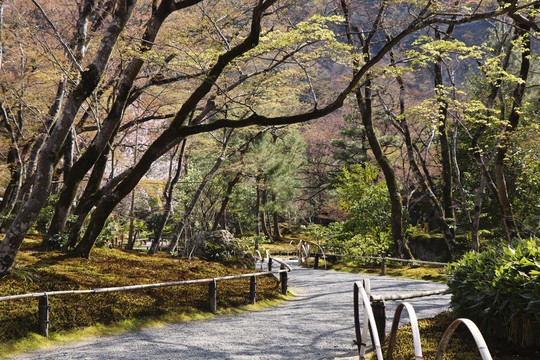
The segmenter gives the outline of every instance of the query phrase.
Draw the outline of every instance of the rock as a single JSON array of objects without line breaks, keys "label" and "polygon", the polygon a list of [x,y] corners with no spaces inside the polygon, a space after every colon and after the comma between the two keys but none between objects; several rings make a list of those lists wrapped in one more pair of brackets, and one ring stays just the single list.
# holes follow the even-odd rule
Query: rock
[{"label": "rock", "polygon": [[228,230],[220,230],[216,231],[195,233],[188,241],[187,246],[187,250],[194,256],[208,260],[243,268],[254,268],[256,261],[254,257],[250,252],[246,251],[245,247],[240,244]]}]

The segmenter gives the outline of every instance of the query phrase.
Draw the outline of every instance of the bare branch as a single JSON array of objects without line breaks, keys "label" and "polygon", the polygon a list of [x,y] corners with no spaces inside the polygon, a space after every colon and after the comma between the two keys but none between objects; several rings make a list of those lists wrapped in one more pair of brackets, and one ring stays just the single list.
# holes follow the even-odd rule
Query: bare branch
[{"label": "bare branch", "polygon": [[50,18],[41,6],[36,0],[32,0],[32,1],[42,14],[51,28],[52,28],[55,35],[58,40],[66,52],[71,61],[78,71],[82,74],[84,70],[81,66],[76,59],[74,55],[69,47],[62,38],[53,22],[52,22]]}]

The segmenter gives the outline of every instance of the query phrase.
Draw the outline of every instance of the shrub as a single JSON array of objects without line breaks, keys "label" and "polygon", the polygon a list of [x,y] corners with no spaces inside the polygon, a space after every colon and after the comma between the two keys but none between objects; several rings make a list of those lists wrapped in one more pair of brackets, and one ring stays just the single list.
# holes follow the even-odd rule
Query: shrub
[{"label": "shrub", "polygon": [[452,294],[451,305],[456,315],[470,318],[480,326],[484,333],[498,338],[505,339],[511,344],[523,347],[540,347],[540,240],[532,239],[517,242],[513,245],[490,250],[482,253],[467,253],[459,262],[449,265],[447,269],[449,273],[448,284]]}]

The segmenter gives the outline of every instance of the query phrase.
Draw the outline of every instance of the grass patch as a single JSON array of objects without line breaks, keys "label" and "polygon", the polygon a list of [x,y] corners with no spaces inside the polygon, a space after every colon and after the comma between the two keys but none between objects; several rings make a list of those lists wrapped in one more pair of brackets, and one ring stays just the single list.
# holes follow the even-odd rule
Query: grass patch
[{"label": "grass patch", "polygon": [[[3,344],[0,350],[0,356],[49,345],[53,343],[73,341],[86,337],[125,331],[172,322],[206,318],[213,315],[208,312],[208,284],[194,284],[182,286],[98,294],[65,295],[51,296],[50,338],[46,339],[36,334],[38,330],[37,322],[38,298],[32,298],[0,302],[0,340]],[[0,296],[49,291],[88,289],[219,277],[254,272],[250,270],[231,268],[215,263],[199,260],[181,261],[164,254],[150,256],[134,251],[98,248],[92,252],[90,259],[69,258],[60,252],[45,252],[38,250],[39,239],[30,239],[25,241],[17,259],[17,263],[12,273],[0,280]],[[257,278],[257,306],[249,305],[249,278],[217,282],[217,305],[221,313],[249,310],[272,305],[274,301],[282,301],[279,284],[272,275]]]}]

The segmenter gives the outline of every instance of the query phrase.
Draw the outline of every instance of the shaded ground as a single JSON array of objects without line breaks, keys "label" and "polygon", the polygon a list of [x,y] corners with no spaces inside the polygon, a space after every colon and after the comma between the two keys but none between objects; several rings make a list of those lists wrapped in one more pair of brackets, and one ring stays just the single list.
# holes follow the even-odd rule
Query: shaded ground
[{"label": "shaded ground", "polygon": [[[209,320],[179,323],[111,336],[91,338],[84,341],[22,354],[14,359],[190,359],[249,359],[282,360],[291,359],[314,360],[344,358],[355,356],[357,350],[352,344],[354,333],[352,298],[353,283],[363,278],[371,278],[373,294],[388,294],[416,292],[445,288],[444,284],[412,280],[296,268],[290,274],[290,286],[297,296],[293,299],[275,307],[228,316],[218,316]],[[420,318],[433,316],[448,309],[450,295],[443,295],[411,300]],[[387,328],[389,328],[395,306],[395,302],[387,302],[388,313]]]}]

